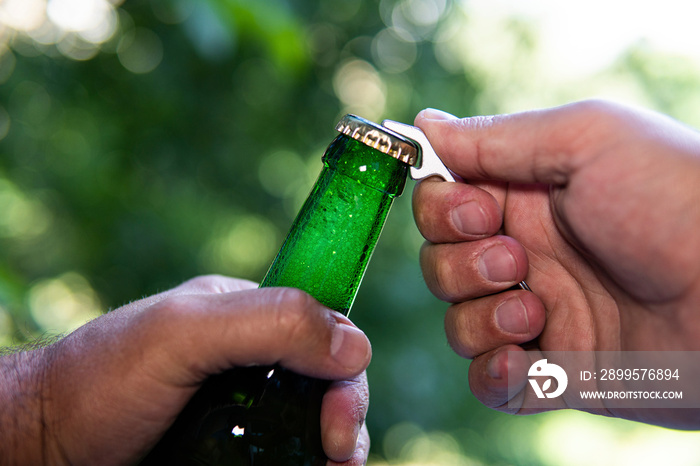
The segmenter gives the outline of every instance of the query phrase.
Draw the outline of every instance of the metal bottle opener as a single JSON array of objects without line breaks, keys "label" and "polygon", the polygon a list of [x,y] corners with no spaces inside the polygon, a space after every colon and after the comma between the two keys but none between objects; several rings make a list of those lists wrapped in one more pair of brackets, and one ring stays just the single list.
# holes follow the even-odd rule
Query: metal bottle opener
[{"label": "metal bottle opener", "polygon": [[[421,180],[433,176],[437,176],[448,182],[456,182],[455,176],[444,164],[432,147],[425,134],[420,128],[391,120],[383,120],[382,126],[408,139],[417,146],[419,153],[418,165],[410,167],[410,175],[413,180]],[[518,288],[528,291],[532,291],[524,280],[518,284]]]}]

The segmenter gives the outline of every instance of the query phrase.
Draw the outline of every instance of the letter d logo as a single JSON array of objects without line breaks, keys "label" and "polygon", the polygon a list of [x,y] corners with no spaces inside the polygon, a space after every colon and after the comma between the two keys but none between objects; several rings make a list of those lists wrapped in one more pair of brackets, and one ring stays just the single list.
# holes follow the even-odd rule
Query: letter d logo
[{"label": "letter d logo", "polygon": [[[535,362],[530,368],[528,372],[528,377],[543,376],[550,377],[543,384],[541,389],[536,379],[530,377],[528,380],[538,398],[555,398],[561,395],[567,387],[568,379],[566,372],[558,365],[551,363],[547,363],[547,359],[542,359]],[[546,393],[552,384],[552,376],[557,382],[557,389],[550,393]]]}]

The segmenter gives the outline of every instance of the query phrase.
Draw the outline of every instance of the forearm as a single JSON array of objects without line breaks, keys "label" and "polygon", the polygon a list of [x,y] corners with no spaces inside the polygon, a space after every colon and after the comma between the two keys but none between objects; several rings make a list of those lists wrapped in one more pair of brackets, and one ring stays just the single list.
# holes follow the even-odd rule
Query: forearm
[{"label": "forearm", "polygon": [[45,463],[47,447],[44,413],[45,393],[42,392],[45,367],[44,359],[45,349],[4,355],[0,357],[0,463],[9,465],[32,464],[40,464]]}]

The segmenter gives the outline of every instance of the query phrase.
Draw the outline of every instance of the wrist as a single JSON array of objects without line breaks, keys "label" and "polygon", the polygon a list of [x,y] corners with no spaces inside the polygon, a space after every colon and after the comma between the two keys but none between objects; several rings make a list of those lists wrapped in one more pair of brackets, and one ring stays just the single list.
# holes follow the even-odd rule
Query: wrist
[{"label": "wrist", "polygon": [[44,392],[46,366],[45,359],[45,347],[37,350],[4,355],[0,359],[0,463],[11,465],[46,463],[48,440],[45,416],[45,402],[47,398]]}]

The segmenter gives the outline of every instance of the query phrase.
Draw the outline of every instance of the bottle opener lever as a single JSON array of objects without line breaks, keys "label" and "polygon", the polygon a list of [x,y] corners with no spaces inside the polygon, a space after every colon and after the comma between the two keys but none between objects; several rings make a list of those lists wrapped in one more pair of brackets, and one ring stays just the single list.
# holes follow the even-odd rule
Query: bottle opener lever
[{"label": "bottle opener lever", "polygon": [[454,182],[455,178],[436,153],[424,133],[420,128],[406,124],[390,120],[384,120],[381,125],[407,138],[417,146],[419,152],[419,156],[418,160],[419,166],[410,166],[410,177],[415,180],[421,180],[433,176],[438,176],[449,182]]},{"label": "bottle opener lever", "polygon": [[[382,126],[408,139],[417,146],[419,152],[418,165],[410,167],[410,175],[413,180],[421,180],[433,176],[441,177],[445,182],[456,182],[455,176],[444,164],[432,147],[425,134],[420,128],[391,120],[383,120]],[[521,281],[518,285],[521,290],[532,291],[525,281]]]}]

